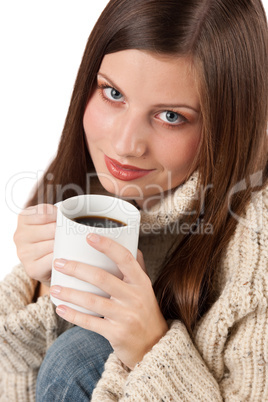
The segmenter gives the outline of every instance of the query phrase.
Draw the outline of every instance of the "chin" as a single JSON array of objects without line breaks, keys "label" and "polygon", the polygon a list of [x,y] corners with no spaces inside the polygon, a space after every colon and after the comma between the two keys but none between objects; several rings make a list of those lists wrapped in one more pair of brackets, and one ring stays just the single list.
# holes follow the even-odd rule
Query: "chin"
[{"label": "chin", "polygon": [[144,194],[140,186],[133,183],[120,182],[120,181],[115,179],[112,177],[108,176],[108,175],[104,177],[100,174],[99,179],[99,180],[101,184],[106,191],[112,195],[122,198],[134,199],[135,198],[143,199],[144,198]]}]

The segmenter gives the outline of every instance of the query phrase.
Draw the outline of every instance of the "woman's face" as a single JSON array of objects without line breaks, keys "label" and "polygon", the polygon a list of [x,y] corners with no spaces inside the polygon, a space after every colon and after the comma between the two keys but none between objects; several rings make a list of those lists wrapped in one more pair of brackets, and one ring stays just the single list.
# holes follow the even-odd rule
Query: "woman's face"
[{"label": "woman's face", "polygon": [[176,187],[184,181],[192,166],[200,141],[202,124],[201,120],[199,98],[194,74],[190,60],[184,57],[176,58],[133,49],[105,55],[99,70],[97,80],[97,86],[92,95],[85,110],[83,122],[88,148],[98,176],[104,188],[109,192],[119,196],[135,199],[140,206],[147,207],[156,202],[168,190]]}]

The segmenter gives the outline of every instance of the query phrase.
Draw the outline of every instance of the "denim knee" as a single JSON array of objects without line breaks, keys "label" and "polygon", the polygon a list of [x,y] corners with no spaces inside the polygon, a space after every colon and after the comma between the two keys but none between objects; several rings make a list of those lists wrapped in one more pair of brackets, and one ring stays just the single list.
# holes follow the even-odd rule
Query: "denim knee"
[{"label": "denim knee", "polygon": [[40,368],[37,380],[36,395],[36,401],[39,402],[81,401],[90,400],[93,390],[103,371],[105,362],[112,351],[110,343],[104,338],[98,334],[78,327],[74,327],[63,334],[57,339],[49,349]]}]

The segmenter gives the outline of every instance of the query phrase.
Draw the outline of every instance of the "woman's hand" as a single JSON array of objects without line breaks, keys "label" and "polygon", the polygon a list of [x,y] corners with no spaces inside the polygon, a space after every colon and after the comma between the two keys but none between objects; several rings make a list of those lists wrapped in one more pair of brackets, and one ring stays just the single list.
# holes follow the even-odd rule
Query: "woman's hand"
[{"label": "woman's hand", "polygon": [[16,231],[13,238],[17,248],[17,254],[27,273],[30,277],[39,281],[48,286],[50,281],[53,255],[54,240],[56,227],[57,207],[49,204],[41,204],[27,208],[21,212],[18,218],[18,223]]},{"label": "woman's hand", "polygon": [[51,287],[51,294],[58,299],[84,307],[101,315],[105,319],[79,312],[63,305],[58,306],[57,313],[69,322],[98,333],[108,339],[119,359],[127,366],[132,369],[168,330],[167,324],[160,310],[149,278],[142,267],[143,259],[139,257],[140,264],[127,249],[110,239],[91,234],[87,239],[90,245],[110,258],[116,263],[123,275],[122,280],[100,268],[73,261],[55,260],[55,268],[63,273],[95,285],[112,296],[109,299],[86,292],[55,286]]}]

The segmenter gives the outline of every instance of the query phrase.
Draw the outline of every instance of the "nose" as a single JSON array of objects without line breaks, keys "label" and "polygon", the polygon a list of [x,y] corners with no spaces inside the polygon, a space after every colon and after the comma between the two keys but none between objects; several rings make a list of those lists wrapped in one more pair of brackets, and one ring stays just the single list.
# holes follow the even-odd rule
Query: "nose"
[{"label": "nose", "polygon": [[146,120],[143,116],[137,113],[131,113],[125,112],[123,116],[120,116],[115,128],[116,132],[112,139],[114,149],[117,155],[123,157],[141,157],[146,153],[148,145],[147,141],[148,133],[148,129],[147,125]]}]

